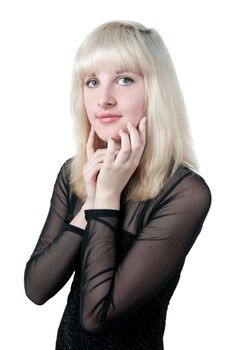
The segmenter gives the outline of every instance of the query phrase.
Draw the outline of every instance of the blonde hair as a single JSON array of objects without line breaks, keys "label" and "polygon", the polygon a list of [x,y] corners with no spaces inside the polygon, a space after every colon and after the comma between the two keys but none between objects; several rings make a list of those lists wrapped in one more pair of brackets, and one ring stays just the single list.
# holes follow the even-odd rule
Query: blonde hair
[{"label": "blonde hair", "polygon": [[[70,184],[74,193],[85,201],[86,193],[83,176],[83,166],[87,162],[86,145],[91,126],[84,107],[83,94],[83,81],[85,76],[93,72],[101,65],[110,64],[113,69],[135,72],[144,76],[145,89],[147,98],[146,104],[147,130],[146,145],[139,164],[125,188],[125,200],[144,201],[155,197],[181,164],[194,171],[198,171],[199,166],[192,147],[192,139],[185,106],[182,94],[170,54],[158,32],[152,28],[146,28],[140,23],[129,21],[112,21],[103,24],[92,31],[83,42],[76,53],[73,70],[71,93],[71,112],[74,118],[74,136],[76,144],[76,153],[70,163]],[[94,149],[105,148],[105,143],[96,135],[97,141]]]}]

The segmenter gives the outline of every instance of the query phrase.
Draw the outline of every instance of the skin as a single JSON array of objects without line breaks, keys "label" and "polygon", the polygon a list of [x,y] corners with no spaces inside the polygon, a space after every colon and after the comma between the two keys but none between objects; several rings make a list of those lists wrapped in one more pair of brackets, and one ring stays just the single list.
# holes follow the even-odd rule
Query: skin
[{"label": "skin", "polygon": [[[140,121],[145,113],[145,94],[144,81],[142,76],[138,74],[130,72],[118,72],[107,68],[106,66],[105,69],[100,69],[95,72],[93,76],[85,77],[84,82],[83,94],[84,98],[84,103],[88,118],[99,138],[106,142],[110,136],[116,141],[115,148],[120,150],[121,139],[119,132],[120,128],[128,134],[127,123],[129,120],[133,126],[138,127]],[[115,123],[106,124],[101,123],[96,117],[101,113],[108,113],[106,112],[122,115]]]},{"label": "skin", "polygon": [[[145,94],[143,78],[139,75],[131,72],[125,72],[121,73],[110,70],[99,70],[90,77],[85,77],[83,93],[85,106],[89,121],[92,126],[86,146],[87,156],[88,160],[84,167],[83,172],[87,194],[87,201],[94,205],[94,209],[100,207],[105,203],[106,207],[118,208],[120,195],[139,163],[146,143],[146,123],[143,117],[145,106]],[[109,124],[102,124],[96,117],[101,113],[114,113],[122,116],[116,121]],[[94,146],[95,132],[103,141],[107,142],[107,148],[95,150]]]}]

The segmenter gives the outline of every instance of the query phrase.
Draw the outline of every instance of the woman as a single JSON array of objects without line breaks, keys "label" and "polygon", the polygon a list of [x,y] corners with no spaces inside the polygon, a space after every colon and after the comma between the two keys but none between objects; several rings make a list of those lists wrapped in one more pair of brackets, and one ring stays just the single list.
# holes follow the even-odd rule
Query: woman
[{"label": "woman", "polygon": [[56,294],[75,272],[66,307],[57,334],[56,349],[163,349],[163,337],[168,304],[177,284],[187,255],[201,230],[211,204],[211,192],[204,179],[197,173],[198,167],[192,147],[191,137],[182,95],[171,58],[158,32],[135,22],[114,21],[98,26],[82,43],[75,58],[72,87],[72,111],[74,118],[77,147],[75,156],[67,160],[60,169],[54,186],[49,213],[34,251],[25,268],[25,292],[34,303],[41,305]]}]

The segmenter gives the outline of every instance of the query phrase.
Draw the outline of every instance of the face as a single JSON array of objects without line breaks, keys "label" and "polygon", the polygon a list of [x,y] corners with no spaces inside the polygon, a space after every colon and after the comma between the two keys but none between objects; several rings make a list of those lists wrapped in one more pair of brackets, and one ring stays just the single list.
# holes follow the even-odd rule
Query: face
[{"label": "face", "polygon": [[[138,127],[140,121],[145,115],[145,94],[144,81],[142,76],[138,74],[130,72],[123,72],[115,71],[105,68],[97,71],[90,76],[85,77],[84,82],[84,90],[83,90],[85,109],[90,123],[94,128],[99,138],[106,142],[110,135],[116,142],[116,148],[119,148],[121,139],[118,133],[121,128],[128,134],[127,123],[129,121],[136,127]],[[110,117],[115,115],[119,117],[110,119],[109,123],[107,119],[98,118],[101,116]]]}]

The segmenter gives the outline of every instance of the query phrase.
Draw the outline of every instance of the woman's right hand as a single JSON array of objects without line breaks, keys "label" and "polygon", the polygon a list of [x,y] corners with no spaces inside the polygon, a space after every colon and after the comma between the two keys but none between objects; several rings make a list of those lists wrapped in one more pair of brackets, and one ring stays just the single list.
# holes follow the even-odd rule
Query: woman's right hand
[{"label": "woman's right hand", "polygon": [[[94,147],[95,131],[93,127],[91,127],[91,129],[86,146],[87,157],[87,161],[84,166],[83,169],[83,177],[84,179],[87,196],[86,202],[94,204],[96,191],[96,186],[98,174],[101,169],[105,156],[107,152],[107,148],[103,149],[99,149],[95,150]],[[116,156],[119,152],[119,150],[116,150]]]}]

